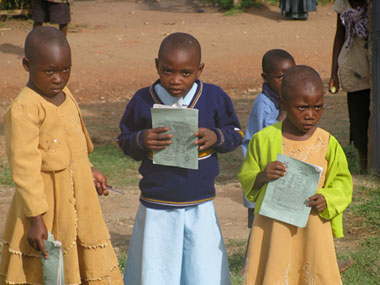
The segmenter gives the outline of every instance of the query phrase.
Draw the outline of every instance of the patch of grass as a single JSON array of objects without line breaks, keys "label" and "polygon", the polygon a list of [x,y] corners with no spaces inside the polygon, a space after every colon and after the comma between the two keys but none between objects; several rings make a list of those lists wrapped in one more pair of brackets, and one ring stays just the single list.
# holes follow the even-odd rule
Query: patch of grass
[{"label": "patch of grass", "polygon": [[232,285],[238,285],[242,284],[243,280],[243,278],[240,272],[243,264],[245,253],[247,241],[245,240],[230,240],[226,243],[227,255],[228,253],[229,266],[231,277],[231,281]]},{"label": "patch of grass", "polygon": [[126,264],[127,256],[124,254],[118,258],[119,268],[120,271],[123,275],[124,273],[124,272]]},{"label": "patch of grass", "polygon": [[5,164],[0,164],[0,185],[4,185],[13,186],[15,185],[12,176],[11,171],[7,163],[3,163]]},{"label": "patch of grass", "polygon": [[[368,231],[379,231],[380,227],[380,220],[379,216],[380,210],[380,187],[375,188],[371,187],[367,187],[363,185],[355,189],[354,197],[355,201],[349,208],[353,215],[362,218],[362,222],[361,226],[364,227]],[[366,180],[370,180],[371,178],[367,177]],[[373,179],[377,180],[374,176]]]},{"label": "patch of grass", "polygon": [[354,263],[352,267],[343,274],[342,278],[343,284],[347,284],[364,285],[369,284],[373,285],[380,284],[380,261],[379,257],[380,251],[380,235],[375,237],[368,238],[363,242],[361,243],[359,248],[353,252],[340,256],[341,259],[345,259],[349,256],[354,259]]},{"label": "patch of grass", "polygon": [[89,155],[91,161],[95,168],[101,171],[107,178],[108,184],[117,187],[131,185],[138,185],[139,178],[138,177],[138,172],[137,170],[140,163],[135,161],[131,158],[125,155],[114,145],[102,145],[100,146],[96,146],[94,152]]}]

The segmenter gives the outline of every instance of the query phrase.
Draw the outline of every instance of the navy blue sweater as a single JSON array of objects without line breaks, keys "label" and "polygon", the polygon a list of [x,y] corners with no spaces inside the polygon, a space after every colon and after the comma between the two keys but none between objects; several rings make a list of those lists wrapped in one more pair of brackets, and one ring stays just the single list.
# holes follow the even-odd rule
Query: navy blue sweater
[{"label": "navy blue sweater", "polygon": [[152,208],[164,208],[182,207],[199,204],[213,199],[215,195],[214,181],[219,172],[217,152],[222,153],[232,151],[242,143],[243,134],[230,97],[218,86],[201,82],[197,80],[198,88],[188,108],[194,108],[199,110],[199,128],[208,128],[214,130],[217,134],[218,140],[214,147],[199,153],[199,166],[198,170],[187,169],[176,167],[153,164],[150,151],[143,146],[142,135],[144,130],[152,128],[151,107],[155,104],[163,104],[155,92],[153,86],[148,87],[138,90],[127,106],[120,123],[121,132],[118,138],[119,145],[125,154],[130,156],[138,161],[142,160],[139,170],[142,178],[139,184],[141,192],[140,201],[146,206]]}]

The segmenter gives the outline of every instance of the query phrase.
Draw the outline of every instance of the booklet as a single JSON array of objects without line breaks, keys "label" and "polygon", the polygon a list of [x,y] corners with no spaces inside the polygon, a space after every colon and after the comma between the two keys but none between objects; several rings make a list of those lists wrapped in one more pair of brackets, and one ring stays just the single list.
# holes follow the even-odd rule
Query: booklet
[{"label": "booklet", "polygon": [[278,153],[277,160],[287,165],[287,171],[286,175],[276,180],[269,182],[266,191],[259,213],[260,214],[304,229],[307,224],[311,209],[308,205],[308,198],[315,194],[317,189],[320,178],[323,170],[321,167],[313,165]]},{"label": "booklet", "polygon": [[152,128],[161,127],[169,127],[168,133],[173,134],[172,143],[165,149],[153,152],[153,163],[156,164],[192,169],[198,169],[198,146],[194,144],[195,138],[194,133],[198,131],[198,109],[194,109],[168,106],[166,105],[154,104],[151,109],[152,119]]},{"label": "booklet", "polygon": [[48,258],[42,257],[43,272],[44,280],[44,284],[49,285],[55,284],[58,285],[64,285],[64,272],[63,261],[62,246],[61,242],[54,240],[54,237],[49,231],[48,236],[48,240],[44,240],[44,244],[48,254]]}]

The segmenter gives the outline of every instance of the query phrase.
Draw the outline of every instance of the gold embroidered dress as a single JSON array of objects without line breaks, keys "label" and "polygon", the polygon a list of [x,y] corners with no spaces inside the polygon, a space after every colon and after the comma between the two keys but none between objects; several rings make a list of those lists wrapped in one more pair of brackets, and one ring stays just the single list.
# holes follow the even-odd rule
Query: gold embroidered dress
[{"label": "gold embroidered dress", "polygon": [[93,148],[76,102],[67,88],[62,91],[67,95],[65,101],[59,106],[55,106],[27,87],[21,91],[7,112],[4,125],[8,158],[16,185],[16,189],[8,215],[2,242],[3,247],[0,265],[0,284],[43,284],[41,253],[35,250],[28,244],[27,236],[30,226],[28,218],[42,214],[48,231],[52,232],[56,240],[61,241],[63,245],[65,284],[123,284],[118,267],[118,262],[111,244],[108,230],[104,222],[96,190],[94,186],[88,154]]},{"label": "gold embroidered dress", "polygon": [[[322,218],[312,210],[306,228],[300,228],[260,215],[255,215],[248,251],[248,258],[245,270],[244,284],[268,285],[281,284],[335,285],[342,283],[336,259],[331,222]],[[318,189],[324,187],[328,163],[326,159],[330,137],[328,132],[318,128],[308,140],[302,141],[292,141],[282,136],[282,150],[285,155],[323,167],[323,173],[319,182]],[[262,154],[265,158],[265,149]]]}]

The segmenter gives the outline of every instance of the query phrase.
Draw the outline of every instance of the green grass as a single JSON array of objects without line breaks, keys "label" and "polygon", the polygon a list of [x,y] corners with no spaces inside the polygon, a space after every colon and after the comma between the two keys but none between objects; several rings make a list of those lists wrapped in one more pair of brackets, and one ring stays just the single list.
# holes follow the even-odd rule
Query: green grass
[{"label": "green grass", "polygon": [[[363,220],[360,226],[371,232],[376,231],[380,234],[380,188],[375,188],[363,185],[354,189],[354,199],[356,196],[356,199],[349,209],[352,212],[353,216],[361,217]],[[374,180],[374,183],[378,183],[376,178],[370,176],[365,179],[368,181]]]},{"label": "green grass", "polygon": [[95,168],[101,171],[107,178],[108,184],[117,187],[130,185],[134,186],[137,185],[139,180],[138,175],[138,171],[139,162],[134,161],[132,158],[128,157],[121,152],[115,145],[103,145],[95,147],[94,152],[89,155],[91,161]]},{"label": "green grass", "polygon": [[378,234],[377,236],[368,238],[361,243],[358,249],[340,256],[343,259],[349,256],[354,259],[354,265],[342,275],[343,284],[352,285],[366,285],[370,284],[373,285],[380,284],[380,261],[379,257],[380,253],[380,237]]},{"label": "green grass", "polygon": [[0,164],[0,185],[6,185],[10,186],[15,185],[12,178],[11,171],[7,163],[8,162],[3,162],[5,163]]},{"label": "green grass", "polygon": [[245,254],[246,246],[246,240],[228,240],[227,244],[226,242],[226,247],[228,256],[229,266],[231,275],[231,279],[232,285],[238,285],[242,284],[243,279],[241,274],[240,273],[243,263]]}]

